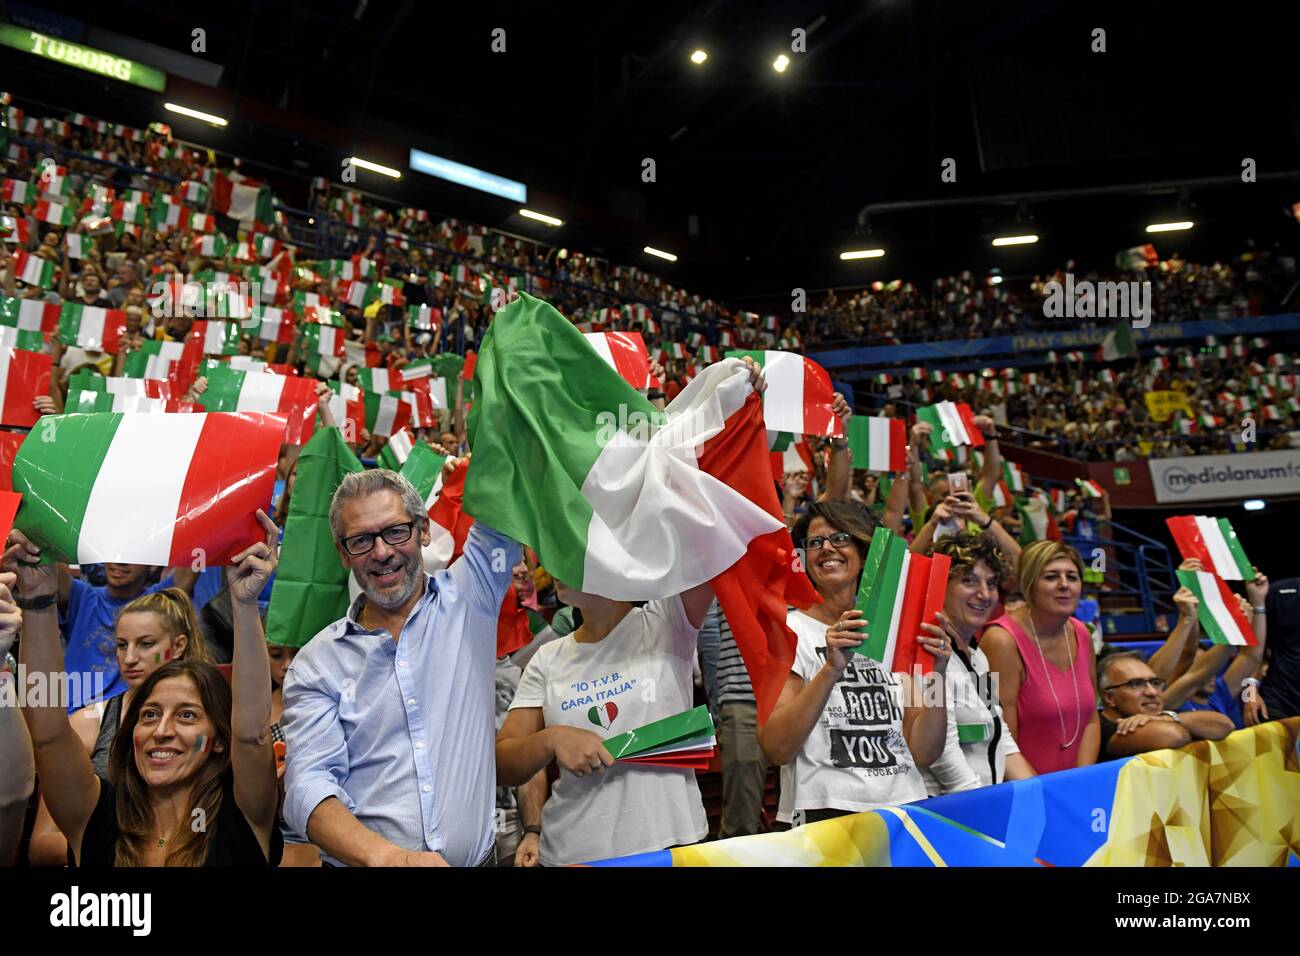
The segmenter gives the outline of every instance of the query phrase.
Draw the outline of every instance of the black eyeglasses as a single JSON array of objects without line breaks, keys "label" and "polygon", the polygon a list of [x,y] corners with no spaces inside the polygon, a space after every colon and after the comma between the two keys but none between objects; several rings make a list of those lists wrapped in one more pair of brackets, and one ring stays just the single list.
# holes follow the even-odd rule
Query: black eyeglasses
[{"label": "black eyeglasses", "polygon": [[406,543],[411,538],[416,521],[415,520],[385,528],[376,533],[363,533],[340,539],[340,543],[348,553],[354,556],[360,556],[373,550],[376,538],[381,536],[388,545],[398,545]]},{"label": "black eyeglasses", "polygon": [[816,536],[806,539],[805,546],[805,550],[809,552],[819,551],[827,542],[839,548],[852,542],[852,535],[846,532],[837,532],[827,536]]},{"label": "black eyeglasses", "polygon": [[1152,678],[1137,678],[1115,685],[1104,688],[1102,690],[1112,691],[1118,689],[1129,689],[1135,691],[1141,691],[1145,685],[1150,684],[1155,691],[1162,692],[1168,687],[1167,682],[1162,678],[1154,677]]}]

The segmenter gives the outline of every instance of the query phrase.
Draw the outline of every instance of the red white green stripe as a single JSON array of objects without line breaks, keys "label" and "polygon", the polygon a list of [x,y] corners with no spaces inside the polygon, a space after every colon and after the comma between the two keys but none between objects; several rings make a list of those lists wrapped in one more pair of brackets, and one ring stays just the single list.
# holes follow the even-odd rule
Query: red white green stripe
[{"label": "red white green stripe", "polygon": [[848,436],[852,452],[853,467],[884,473],[906,471],[906,423],[900,419],[855,416],[849,420]]},{"label": "red white green stripe", "polygon": [[869,623],[864,640],[854,651],[878,662],[893,672],[912,673],[916,667],[924,674],[933,670],[933,656],[917,643],[921,623],[937,623],[936,613],[942,609],[947,586],[950,558],[939,553],[931,557],[911,552],[905,541],[883,528],[874,533],[863,571],[856,605]]},{"label": "red white green stripe", "polygon": [[918,420],[931,424],[932,430],[929,438],[932,449],[945,450],[964,445],[979,447],[985,444],[984,437],[973,421],[974,416],[969,404],[942,401],[936,404],[919,407],[917,411]]},{"label": "red white green stripe", "polygon": [[14,263],[13,268],[15,277],[22,282],[44,288],[49,288],[53,285],[56,268],[56,264],[49,260],[30,254],[24,250],[17,250],[14,255]]},{"label": "red white green stripe", "polygon": [[1193,571],[1176,570],[1179,582],[1193,592],[1198,599],[1198,619],[1203,630],[1213,643],[1240,646],[1253,646],[1258,643],[1250,623],[1240,609],[1236,597],[1221,577],[1209,571]]},{"label": "red white green stripe", "polygon": [[70,563],[119,562],[161,566],[191,564],[200,553],[209,565],[227,564],[232,555],[265,537],[253,514],[270,499],[284,423],[275,416],[206,414],[142,415],[107,413],[57,417],[55,441],[28,441],[20,448],[13,466],[13,485],[25,496],[17,526],[53,559]]},{"label": "red white green stripe", "polygon": [[649,354],[640,332],[592,332],[585,334],[587,341],[606,364],[613,368],[634,388],[643,389],[650,387]]},{"label": "red white green stripe", "polygon": [[125,329],[125,311],[89,306],[74,302],[62,304],[58,330],[60,339],[65,345],[75,345],[91,351],[118,352]]},{"label": "red white green stripe", "polygon": [[1198,515],[1186,515],[1167,518],[1166,523],[1183,558],[1200,560],[1203,570],[1212,572],[1226,580],[1253,581],[1255,571],[1229,519]]},{"label": "red white green stripe", "polygon": [[821,366],[801,355],[786,351],[741,351],[727,351],[727,357],[750,357],[762,367],[768,387],[763,396],[765,425],[768,429],[799,434],[844,437],[843,424],[833,409],[833,389],[829,375]]}]

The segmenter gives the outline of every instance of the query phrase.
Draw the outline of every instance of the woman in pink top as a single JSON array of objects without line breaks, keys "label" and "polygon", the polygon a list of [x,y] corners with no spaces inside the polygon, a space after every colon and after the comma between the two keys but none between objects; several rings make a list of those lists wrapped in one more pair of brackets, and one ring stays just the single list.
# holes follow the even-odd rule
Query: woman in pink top
[{"label": "woman in pink top", "polygon": [[1100,736],[1091,641],[1085,626],[1072,616],[1081,597],[1083,562],[1076,549],[1055,541],[1038,541],[1023,550],[1017,575],[1026,604],[990,623],[980,641],[992,673],[998,674],[998,688],[1006,724],[1027,760],[1039,774],[1096,763]]}]

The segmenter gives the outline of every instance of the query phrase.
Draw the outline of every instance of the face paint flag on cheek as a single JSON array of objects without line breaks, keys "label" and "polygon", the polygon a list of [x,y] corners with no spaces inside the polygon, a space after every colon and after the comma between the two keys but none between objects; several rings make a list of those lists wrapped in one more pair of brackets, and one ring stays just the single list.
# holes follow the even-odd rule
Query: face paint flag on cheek
[{"label": "face paint flag on cheek", "polygon": [[211,748],[211,739],[205,735],[199,734],[196,738],[194,749],[198,752],[204,754],[208,753]]}]

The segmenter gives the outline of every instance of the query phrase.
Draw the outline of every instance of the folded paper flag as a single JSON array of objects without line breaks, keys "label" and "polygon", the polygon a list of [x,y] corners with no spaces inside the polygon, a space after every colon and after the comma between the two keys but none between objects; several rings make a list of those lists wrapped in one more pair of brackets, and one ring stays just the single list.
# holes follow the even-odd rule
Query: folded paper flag
[{"label": "folded paper flag", "polygon": [[768,388],[763,395],[765,424],[768,429],[799,434],[844,437],[843,423],[833,410],[833,389],[829,375],[821,366],[801,355],[785,351],[756,351],[741,350],[726,352],[726,357],[751,358],[763,369]]},{"label": "folded paper flag", "polygon": [[13,465],[13,488],[26,496],[16,525],[53,560],[71,563],[116,562],[160,566],[189,565],[201,555],[209,566],[227,564],[231,556],[265,537],[254,513],[270,500],[284,427],[283,418],[262,413],[145,415],[118,413],[48,415],[54,426],[53,436],[23,442]]},{"label": "folded paper flag", "polygon": [[125,331],[126,313],[121,310],[95,307],[69,302],[62,305],[58,329],[60,340],[67,345],[75,345],[87,350],[117,354]]},{"label": "folded paper flag", "polygon": [[1198,620],[1203,630],[1213,643],[1242,646],[1253,646],[1258,643],[1249,622],[1239,606],[1236,596],[1221,577],[1209,571],[1187,571],[1179,569],[1176,573],[1180,583],[1195,594],[1199,602],[1197,612]]},{"label": "folded paper flag", "polygon": [[1205,516],[1186,515],[1167,518],[1166,522],[1183,559],[1199,559],[1203,570],[1210,572],[1225,580],[1252,581],[1256,573],[1228,519]]},{"label": "folded paper flag", "polygon": [[0,424],[24,427],[33,427],[40,416],[33,406],[35,398],[48,392],[51,372],[51,356],[37,352],[11,348],[0,348]]},{"label": "folded paper flag", "polygon": [[304,445],[312,437],[317,411],[316,381],[309,378],[292,377],[256,371],[242,371],[218,363],[204,371],[209,385],[199,399],[209,412],[274,412],[287,420],[283,442],[292,445]]},{"label": "folded paper flag", "polygon": [[601,358],[635,388],[646,389],[659,383],[650,375],[649,356],[641,332],[585,332],[585,338]]},{"label": "folded paper flag", "polygon": [[650,751],[680,742],[713,735],[714,727],[707,706],[701,705],[692,709],[655,721],[633,730],[608,739],[603,744],[616,761],[643,755]]},{"label": "folded paper flag", "polygon": [[855,607],[862,612],[869,626],[862,631],[865,639],[854,651],[881,663],[895,673],[912,673],[918,666],[922,674],[933,671],[933,656],[915,640],[924,633],[920,628],[921,623],[937,623],[935,615],[943,606],[951,558],[940,554],[929,557],[911,552],[905,541],[883,528],[874,533],[865,563]]}]

